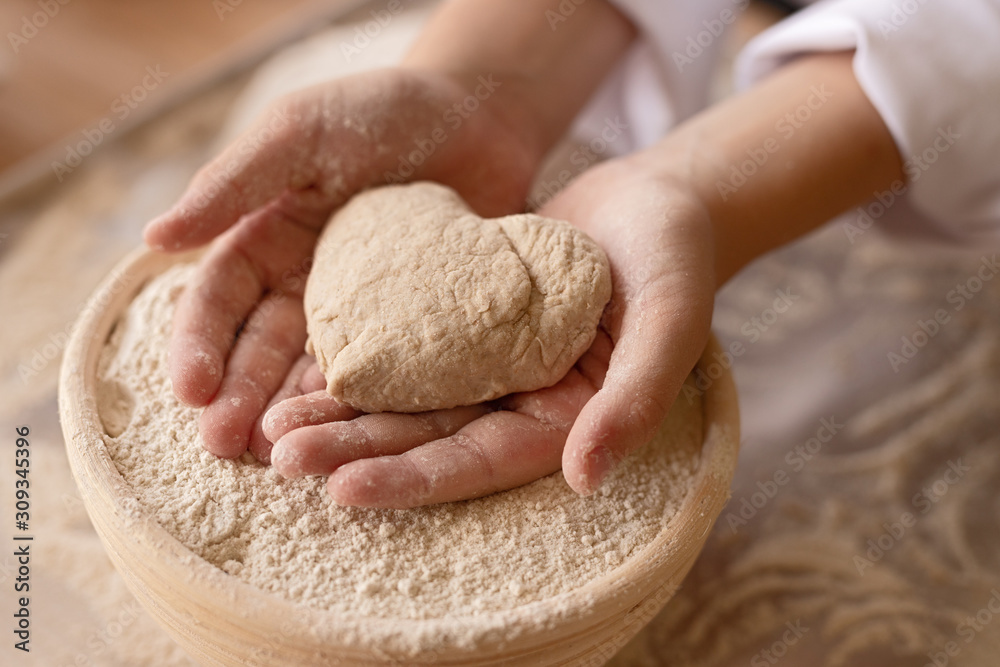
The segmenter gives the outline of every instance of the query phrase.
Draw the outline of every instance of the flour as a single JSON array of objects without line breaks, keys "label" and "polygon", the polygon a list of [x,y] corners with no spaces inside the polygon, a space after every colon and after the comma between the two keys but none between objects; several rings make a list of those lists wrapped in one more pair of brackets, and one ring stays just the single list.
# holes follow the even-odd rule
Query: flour
[{"label": "flour", "polygon": [[219,460],[204,450],[196,428],[200,410],[180,405],[170,389],[166,351],[175,302],[194,268],[179,265],[151,282],[138,296],[114,331],[99,364],[99,409],[108,434],[104,439],[116,466],[136,494],[140,507],[198,556],[243,581],[307,606],[358,616],[421,619],[474,615],[514,608],[570,591],[609,573],[647,545],[673,517],[683,501],[698,462],[703,435],[701,402],[679,401],[655,441],[635,454],[590,499],[577,496],[558,473],[520,488],[480,499],[403,511],[342,508],[329,501],[322,477],[285,479],[247,454],[239,460]]},{"label": "flour", "polygon": [[[871,667],[938,664],[981,666],[997,664],[1000,641],[998,617],[971,636],[968,620],[984,608],[993,590],[1000,590],[1000,503],[1000,450],[996,426],[1000,407],[1000,281],[985,282],[977,300],[956,311],[945,299],[949,290],[975,276],[983,261],[980,254],[939,245],[907,245],[873,235],[854,245],[846,243],[841,226],[835,223],[802,243],[784,249],[747,269],[719,298],[714,327],[721,340],[739,340],[745,318],[771,302],[774,285],[788,285],[801,300],[741,358],[735,368],[748,427],[732,497],[681,590],[608,667],[708,667],[773,664],[781,653],[780,667]],[[897,374],[886,355],[939,308],[947,308],[951,319]],[[834,415],[844,428],[800,471],[790,466],[785,458],[813,434],[819,418]],[[746,525],[733,524],[726,518],[778,470],[789,472],[785,485]],[[782,644],[791,624],[799,622],[810,630],[794,647]],[[970,469],[943,490],[944,477],[959,460]],[[904,512],[915,517],[912,527],[892,528]],[[790,414],[802,427],[781,421]],[[943,652],[951,641],[958,655]]]}]

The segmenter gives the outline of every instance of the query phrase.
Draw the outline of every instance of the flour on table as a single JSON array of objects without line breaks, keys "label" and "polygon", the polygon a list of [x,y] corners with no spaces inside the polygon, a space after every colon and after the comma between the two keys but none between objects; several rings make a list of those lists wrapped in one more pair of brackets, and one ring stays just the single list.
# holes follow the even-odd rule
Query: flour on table
[{"label": "flour on table", "polygon": [[470,501],[405,510],[342,508],[330,502],[321,476],[287,480],[247,455],[237,460],[219,460],[204,450],[196,429],[200,410],[182,406],[172,394],[167,371],[167,344],[175,303],[194,268],[179,265],[152,281],[135,300],[113,332],[99,364],[99,410],[108,429],[105,442],[118,470],[134,491],[141,507],[195,554],[243,581],[310,607],[359,616],[422,619],[461,615],[465,617],[524,605],[570,591],[608,573],[647,545],[677,513],[697,466],[703,434],[701,401],[679,400],[657,438],[631,457],[592,498],[577,497],[558,473],[517,489]]}]

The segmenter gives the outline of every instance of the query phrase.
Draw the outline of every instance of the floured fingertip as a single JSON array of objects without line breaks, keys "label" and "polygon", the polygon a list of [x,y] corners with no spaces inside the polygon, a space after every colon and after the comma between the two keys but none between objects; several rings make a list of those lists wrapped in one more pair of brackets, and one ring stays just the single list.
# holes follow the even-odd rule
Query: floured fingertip
[{"label": "floured fingertip", "polygon": [[245,433],[238,421],[238,417],[229,407],[219,407],[211,406],[203,412],[199,421],[199,429],[205,449],[219,458],[233,459],[247,451],[249,444],[249,433]]},{"label": "floured fingertip", "polygon": [[177,344],[184,351],[170,355],[170,376],[174,392],[179,400],[191,407],[202,407],[207,405],[215,395],[221,383],[224,371],[224,360],[203,349],[185,349],[184,343]]},{"label": "floured fingertip", "polygon": [[302,453],[300,449],[295,447],[293,443],[285,439],[281,439],[276,442],[270,452],[270,461],[275,470],[284,477],[289,479],[304,476],[302,464]]},{"label": "floured fingertip", "polygon": [[300,381],[300,386],[304,393],[310,393],[327,389],[327,381],[320,370],[318,365],[314,363],[306,370]]}]

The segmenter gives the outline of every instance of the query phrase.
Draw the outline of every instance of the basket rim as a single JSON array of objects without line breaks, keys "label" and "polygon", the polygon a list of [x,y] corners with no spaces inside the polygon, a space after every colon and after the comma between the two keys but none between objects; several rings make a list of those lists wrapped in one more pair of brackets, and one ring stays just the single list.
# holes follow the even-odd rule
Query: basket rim
[{"label": "basket rim", "polygon": [[[541,645],[582,639],[614,613],[634,612],[652,598],[654,613],[674,594],[677,586],[663,585],[672,570],[689,569],[729,497],[739,445],[739,418],[735,387],[728,367],[702,394],[703,441],[698,465],[688,492],[673,518],[664,521],[656,537],[617,567],[573,590],[507,610],[496,610],[477,615],[472,622],[456,616],[424,619],[354,616],[307,606],[244,582],[198,556],[162,527],[148,511],[141,510],[133,490],[116,468],[103,440],[105,431],[98,412],[96,397],[96,367],[100,352],[124,309],[151,279],[173,265],[193,259],[198,253],[167,255],[141,247],[128,254],[98,286],[75,325],[62,364],[59,389],[59,410],[70,464],[88,512],[116,566],[132,589],[120,555],[114,552],[114,536],[128,535],[136,552],[155,561],[172,577],[185,599],[237,616],[242,626],[274,627],[276,619],[297,619],[291,631],[278,628],[279,641],[298,640],[328,647],[342,657],[355,653],[369,655],[375,643],[379,654],[413,656],[415,637],[454,637],[455,631],[472,632],[474,652],[509,649],[513,640],[526,653]],[[712,335],[698,365],[708,365],[722,349]],[[111,514],[93,505],[102,498]],[[674,526],[680,517],[690,517],[692,522]],[[458,643],[463,644],[471,637],[465,634]]]}]

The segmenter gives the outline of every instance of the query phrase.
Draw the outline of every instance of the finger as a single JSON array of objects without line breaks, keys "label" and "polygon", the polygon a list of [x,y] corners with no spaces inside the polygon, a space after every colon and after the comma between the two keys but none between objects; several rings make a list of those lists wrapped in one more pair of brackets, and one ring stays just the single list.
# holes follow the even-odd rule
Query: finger
[{"label": "finger", "polygon": [[326,389],[327,381],[319,369],[318,364],[314,364],[308,368],[300,383],[304,394]]},{"label": "finger", "polygon": [[499,399],[498,404],[504,409],[521,413],[568,434],[581,410],[600,388],[607,370],[609,357],[613,346],[607,333],[599,329],[591,346],[562,380],[555,385],[541,390],[513,394]]},{"label": "finger", "polygon": [[217,392],[223,377],[225,364],[239,328],[266,288],[285,294],[301,296],[311,261],[311,251],[316,242],[317,232],[293,220],[278,205],[262,209],[243,221],[214,244],[199,264],[196,277],[184,292],[176,310],[170,344],[171,373],[175,394],[186,403],[197,406],[206,405]]},{"label": "finger", "polygon": [[232,247],[221,244],[212,248],[200,263],[194,280],[189,284],[180,298],[175,314],[169,347],[170,373],[174,392],[181,401],[193,406],[205,406],[217,392],[223,379],[225,364],[237,332],[248,313],[260,297],[263,288],[258,275],[245,255],[234,251]]},{"label": "finger", "polygon": [[285,400],[269,408],[262,421],[263,434],[274,443],[291,431],[310,426],[353,419],[361,415],[359,411],[329,395],[323,388]]},{"label": "finger", "polygon": [[394,508],[406,508],[478,497],[522,485],[558,470],[566,434],[527,415],[507,411],[491,412],[471,423],[452,436],[420,446],[400,455],[361,459],[341,466],[328,478],[327,489],[333,500],[340,505]]},{"label": "finger", "polygon": [[425,443],[452,435],[471,422],[489,412],[490,408],[483,404],[417,414],[385,413],[362,415],[354,419],[294,429],[277,441],[272,456],[272,464],[285,477],[329,474],[341,466],[355,460],[401,454]]},{"label": "finger", "polygon": [[310,355],[302,355],[294,364],[279,389],[270,400],[263,413],[255,421],[251,434],[248,448],[257,460],[266,465],[270,463],[270,455],[272,447],[272,441],[265,434],[263,428],[263,420],[272,407],[288,399],[299,396],[303,393],[301,387],[301,381],[306,371],[310,366],[315,364],[315,359]]},{"label": "finger", "polygon": [[301,113],[288,104],[274,108],[260,116],[252,127],[197,173],[185,193],[172,208],[147,225],[144,236],[146,243],[156,250],[175,251],[202,245],[235,224],[242,216],[277,198],[288,190],[303,190],[316,182],[318,172],[314,158],[317,140]]},{"label": "finger", "polygon": [[[581,494],[592,493],[615,465],[651,438],[666,415],[683,382],[695,364],[708,337],[715,286],[712,228],[705,208],[695,199],[668,182],[637,178],[635,164],[619,160],[590,171],[547,204],[541,213],[567,219],[582,228],[605,250],[611,267],[613,294],[601,323],[615,345],[602,387],[581,412],[568,437],[563,456],[563,471],[569,485]],[[602,183],[620,183],[611,196]]]},{"label": "finger", "polygon": [[685,274],[670,272],[666,277],[641,289],[634,290],[628,299],[620,298],[619,316],[612,314],[611,328],[618,333],[602,387],[582,409],[568,437],[562,461],[563,471],[567,481],[574,490],[585,495],[593,492],[613,468],[634,450],[650,440],[667,414],[685,379],[697,362],[709,333],[712,308],[712,287],[687,285]]},{"label": "finger", "polygon": [[273,395],[277,392],[292,367],[301,355],[305,342],[305,320],[301,300],[281,293],[264,298],[249,319],[232,353],[219,392],[203,413],[199,425],[204,444],[207,450],[220,457],[233,458],[247,450],[252,429]]}]

